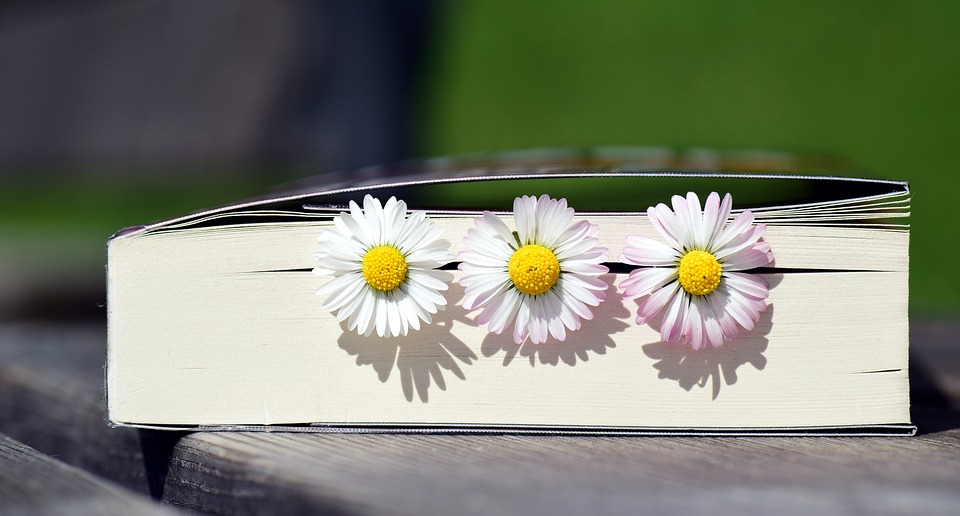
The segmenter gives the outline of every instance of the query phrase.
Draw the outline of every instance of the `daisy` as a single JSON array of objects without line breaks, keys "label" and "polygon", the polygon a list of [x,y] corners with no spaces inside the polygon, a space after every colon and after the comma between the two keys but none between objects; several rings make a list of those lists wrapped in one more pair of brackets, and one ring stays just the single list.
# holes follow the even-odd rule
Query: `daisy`
[{"label": "daisy", "polygon": [[520,344],[529,336],[534,344],[546,343],[549,334],[561,342],[565,339],[567,330],[575,331],[581,327],[581,319],[591,320],[593,316],[591,309],[604,300],[607,284],[596,276],[609,272],[601,263],[607,259],[607,249],[597,247],[599,227],[586,221],[573,222],[574,210],[568,207],[565,199],[557,200],[544,195],[539,198],[524,196],[514,200],[514,219],[516,230],[512,232],[505,223],[492,213],[486,212],[475,220],[475,228],[471,228],[464,240],[468,250],[461,252],[459,269],[464,273],[459,282],[466,289],[462,305],[468,310],[483,309],[476,319],[479,324],[487,324],[491,332],[500,334],[515,320],[513,335],[515,343]]},{"label": "daisy", "polygon": [[366,194],[362,211],[356,202],[350,201],[350,211],[334,218],[335,229],[324,230],[318,238],[320,249],[315,255],[320,265],[312,271],[317,275],[334,277],[316,291],[318,295],[329,295],[322,305],[335,314],[339,322],[346,320],[348,329],[368,337],[375,328],[378,337],[406,335],[410,329],[419,330],[422,321],[430,324],[432,315],[445,307],[447,301],[440,292],[448,289],[449,274],[435,269],[452,260],[447,240],[437,240],[442,230],[426,218],[424,212],[414,211],[407,214],[406,203],[391,197],[383,207],[379,200]]},{"label": "daisy", "polygon": [[640,298],[636,324],[645,324],[666,307],[660,332],[662,340],[668,343],[689,343],[695,351],[709,343],[714,347],[721,347],[724,341],[732,340],[739,332],[738,325],[748,331],[752,329],[765,309],[768,290],[766,282],[758,276],[739,272],[769,264],[774,260],[770,247],[762,238],[766,228],[763,224],[752,225],[754,217],[750,211],[744,211],[728,224],[733,198],[727,193],[722,201],[716,192],[709,194],[703,209],[696,194],[689,192],[686,197],[672,196],[673,211],[663,203],[647,209],[647,216],[666,243],[639,236],[629,236],[621,261],[645,267],[633,271],[619,286],[624,292],[626,299]]}]

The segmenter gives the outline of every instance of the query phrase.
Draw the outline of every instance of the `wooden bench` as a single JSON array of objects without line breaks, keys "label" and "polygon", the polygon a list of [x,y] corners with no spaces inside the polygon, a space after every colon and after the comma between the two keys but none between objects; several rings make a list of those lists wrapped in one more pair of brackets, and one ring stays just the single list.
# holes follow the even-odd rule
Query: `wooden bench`
[{"label": "wooden bench", "polygon": [[139,496],[111,483],[49,457],[5,436],[0,435],[0,513],[8,516],[17,514],[58,515],[94,514],[106,516],[139,514],[160,516],[173,513],[155,505],[148,498]]}]

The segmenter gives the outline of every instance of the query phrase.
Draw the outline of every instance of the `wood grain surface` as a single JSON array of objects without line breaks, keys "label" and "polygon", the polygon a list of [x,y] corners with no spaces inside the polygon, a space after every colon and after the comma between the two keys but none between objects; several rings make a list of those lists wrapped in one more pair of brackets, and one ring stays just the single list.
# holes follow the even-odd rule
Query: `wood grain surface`
[{"label": "wood grain surface", "polygon": [[0,434],[0,513],[8,516],[21,515],[76,515],[80,514],[101,515],[157,515],[172,514],[176,512],[161,507],[147,498],[139,496],[81,470],[58,461]]},{"label": "wood grain surface", "polygon": [[102,386],[104,331],[96,328],[11,327],[0,330],[0,430],[50,455],[157,499],[189,509],[222,514],[306,512],[340,514],[467,514],[520,513],[532,514],[635,513],[648,509],[666,513],[734,513],[955,514],[960,502],[960,350],[956,344],[960,324],[950,321],[913,321],[911,363],[914,422],[921,428],[918,437],[831,438],[564,437],[487,435],[368,435],[273,433],[180,433],[107,427],[103,421]]}]

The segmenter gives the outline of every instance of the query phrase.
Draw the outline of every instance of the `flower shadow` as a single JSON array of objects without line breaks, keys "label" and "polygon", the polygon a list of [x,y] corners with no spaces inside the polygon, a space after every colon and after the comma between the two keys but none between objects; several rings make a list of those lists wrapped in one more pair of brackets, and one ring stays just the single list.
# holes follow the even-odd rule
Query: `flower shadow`
[{"label": "flower shadow", "polygon": [[[763,353],[767,350],[768,342],[767,335],[772,327],[774,308],[771,304],[761,315],[753,331],[741,334],[733,340],[725,343],[721,348],[708,347],[695,351],[688,346],[672,345],[659,341],[643,345],[641,348],[647,356],[658,361],[652,366],[659,371],[658,378],[676,381],[683,390],[691,391],[695,385],[703,389],[710,381],[712,390],[712,399],[717,399],[722,385],[733,385],[738,381],[737,369],[749,363],[758,370],[763,370],[767,364],[767,360]],[[651,322],[651,326],[658,331],[660,320]]]},{"label": "flower shadow", "polygon": [[544,365],[556,366],[562,363],[571,366],[588,361],[591,353],[603,356],[608,350],[617,347],[612,335],[623,331],[629,327],[623,320],[630,316],[629,310],[624,304],[622,296],[615,288],[615,275],[600,276],[608,283],[605,300],[594,311],[594,320],[584,321],[581,330],[567,333],[565,341],[551,340],[543,344],[534,344],[528,339],[522,344],[515,344],[511,331],[506,331],[502,334],[489,333],[481,344],[481,353],[486,357],[491,357],[504,352],[503,365],[508,367],[517,356],[526,358],[533,368],[537,362]]},{"label": "flower shadow", "polygon": [[[454,305],[435,315],[431,324],[422,324],[420,331],[412,331],[406,336],[381,338],[374,335],[365,337],[347,329],[346,322],[341,324],[342,332],[337,345],[351,356],[355,356],[357,366],[371,365],[381,383],[387,383],[395,367],[400,377],[401,388],[407,401],[412,402],[415,394],[420,401],[426,404],[429,400],[429,390],[433,384],[442,391],[446,390],[445,372],[465,381],[467,377],[459,364],[472,365],[479,357],[459,338],[451,333],[455,320],[472,326],[476,324],[468,318],[462,308]],[[462,294],[462,288],[453,283],[448,294],[448,299],[455,299]]]}]

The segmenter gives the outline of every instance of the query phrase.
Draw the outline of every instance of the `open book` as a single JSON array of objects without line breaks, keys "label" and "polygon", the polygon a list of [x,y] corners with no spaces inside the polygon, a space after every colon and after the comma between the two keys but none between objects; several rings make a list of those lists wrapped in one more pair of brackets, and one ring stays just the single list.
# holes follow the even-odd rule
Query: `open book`
[{"label": "open book", "polygon": [[[833,177],[674,171],[636,158],[595,157],[590,159],[532,163],[434,161],[417,164],[413,175],[380,177],[374,168],[345,177],[345,182],[299,190],[118,232],[108,245],[108,411],[112,424],[164,428],[244,429],[281,427],[317,431],[426,431],[711,433],[816,433],[911,434],[908,379],[908,294],[909,190],[904,182]],[[637,325],[638,300],[625,299],[620,285],[638,266],[621,260],[630,235],[653,240],[660,237],[646,209],[688,192],[733,194],[731,219],[750,209],[772,253],[773,262],[749,271],[768,286],[768,295],[755,323],[718,347],[663,342],[663,313]],[[486,210],[514,229],[513,201],[524,195],[566,199],[576,217],[596,225],[598,245],[606,249],[603,299],[576,330],[537,344],[529,337],[518,343],[512,329],[496,334],[465,306],[459,255],[469,250],[464,238]],[[335,228],[334,219],[368,195],[385,203],[393,196],[443,230],[440,238],[449,242],[450,260],[438,265],[449,277],[445,307],[406,335],[382,337],[358,331],[327,308],[317,290],[332,278],[315,274],[320,235]]]}]

